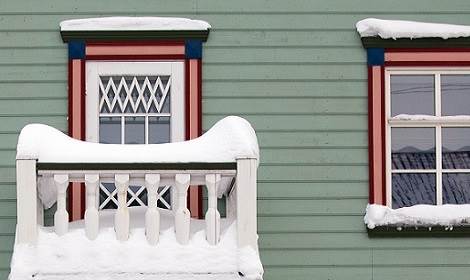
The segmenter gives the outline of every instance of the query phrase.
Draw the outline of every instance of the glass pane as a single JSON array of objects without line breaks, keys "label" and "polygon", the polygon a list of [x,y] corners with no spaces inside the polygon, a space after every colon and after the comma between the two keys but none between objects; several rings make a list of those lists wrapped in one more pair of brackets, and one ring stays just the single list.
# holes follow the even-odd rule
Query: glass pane
[{"label": "glass pane", "polygon": [[443,173],[442,178],[443,200],[443,204],[465,204],[470,203],[470,173]]},{"label": "glass pane", "polygon": [[391,95],[391,113],[392,117],[401,114],[413,114],[434,115],[434,75],[391,75],[390,79]]},{"label": "glass pane", "polygon": [[442,165],[443,169],[470,169],[470,128],[442,128]]},{"label": "glass pane", "polygon": [[99,132],[99,142],[101,143],[112,144],[121,144],[121,117],[100,117]]},{"label": "glass pane", "polygon": [[419,204],[436,204],[436,175],[433,173],[408,173],[406,174],[392,174],[392,206],[394,209]]},{"label": "glass pane", "polygon": [[149,117],[148,119],[149,123],[148,126],[149,130],[148,135],[149,139],[148,143],[151,144],[166,143],[170,142],[170,117]]},{"label": "glass pane", "polygon": [[470,75],[441,75],[442,110],[442,116],[457,115],[470,115]]},{"label": "glass pane", "polygon": [[391,128],[392,169],[435,169],[435,128]]},{"label": "glass pane", "polygon": [[125,144],[145,144],[145,117],[125,117]]}]

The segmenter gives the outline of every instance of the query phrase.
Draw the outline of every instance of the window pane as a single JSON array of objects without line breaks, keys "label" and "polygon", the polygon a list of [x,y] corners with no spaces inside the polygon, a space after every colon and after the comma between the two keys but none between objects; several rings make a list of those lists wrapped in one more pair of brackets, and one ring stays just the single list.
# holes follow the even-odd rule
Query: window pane
[{"label": "window pane", "polygon": [[392,169],[435,169],[435,128],[392,128],[391,133],[392,166]]},{"label": "window pane", "polygon": [[443,204],[465,204],[470,203],[470,173],[443,173],[442,178],[443,200]]},{"label": "window pane", "polygon": [[125,120],[125,144],[145,144],[145,118],[143,117],[126,117]]},{"label": "window pane", "polygon": [[392,174],[392,206],[394,209],[419,204],[435,204],[436,200],[436,175],[433,173],[408,173],[406,174]]},{"label": "window pane", "polygon": [[442,116],[457,115],[470,115],[470,75],[441,75],[442,110]]},{"label": "window pane", "polygon": [[442,128],[442,150],[443,154],[442,159],[442,163],[443,169],[470,169],[470,128]]},{"label": "window pane", "polygon": [[148,136],[149,138],[149,144],[167,143],[170,142],[170,117],[149,117],[149,126],[148,124],[149,130]]},{"label": "window pane", "polygon": [[401,114],[415,114],[434,115],[434,75],[391,75],[390,79],[391,95],[391,113],[392,117]]},{"label": "window pane", "polygon": [[119,117],[100,117],[99,131],[100,143],[113,144],[121,144],[121,118]]}]

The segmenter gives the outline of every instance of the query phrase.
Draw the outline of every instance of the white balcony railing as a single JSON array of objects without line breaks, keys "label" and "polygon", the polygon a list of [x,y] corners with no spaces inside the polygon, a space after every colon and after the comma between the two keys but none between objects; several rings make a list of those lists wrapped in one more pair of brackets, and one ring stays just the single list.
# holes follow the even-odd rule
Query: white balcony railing
[{"label": "white balcony railing", "polygon": [[[56,188],[57,209],[54,215],[54,231],[59,236],[67,236],[69,225],[69,216],[66,206],[66,193],[70,182],[81,182],[85,184],[86,194],[86,209],[84,221],[84,230],[88,240],[96,240],[100,233],[100,215],[97,204],[100,183],[114,183],[118,191],[118,206],[114,214],[115,239],[125,242],[129,239],[131,221],[127,201],[127,191],[130,185],[144,185],[148,193],[148,206],[145,212],[145,236],[150,246],[159,244],[160,226],[160,210],[156,207],[158,186],[172,186],[172,209],[176,239],[179,244],[186,245],[190,241],[191,225],[190,213],[187,203],[188,186],[198,186],[207,189],[208,206],[205,215],[205,236],[208,244],[216,246],[221,238],[221,218],[217,206],[217,196],[221,191],[226,193],[227,220],[233,220],[236,224],[236,240],[239,250],[248,247],[258,253],[257,238],[256,190],[257,184],[258,150],[255,135],[248,123],[241,118],[230,117],[221,121],[203,137],[192,141],[158,145],[111,145],[83,142],[70,139],[48,127],[35,125],[24,130],[20,136],[16,165],[17,169],[17,244],[35,245],[38,241],[38,231],[43,223],[43,206],[39,197],[38,181],[47,179],[54,184],[48,188]],[[172,157],[172,151],[178,154]]]}]

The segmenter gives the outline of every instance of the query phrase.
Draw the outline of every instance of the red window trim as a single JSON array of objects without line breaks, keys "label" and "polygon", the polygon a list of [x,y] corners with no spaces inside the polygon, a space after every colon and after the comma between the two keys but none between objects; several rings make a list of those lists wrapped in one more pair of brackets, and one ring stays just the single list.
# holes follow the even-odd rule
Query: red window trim
[{"label": "red window trim", "polygon": [[385,162],[386,158],[385,145],[386,140],[385,135],[386,122],[385,115],[385,68],[402,67],[412,67],[433,66],[437,67],[462,66],[470,66],[470,48],[447,48],[443,49],[435,48],[430,49],[410,48],[395,48],[391,49],[384,49],[383,54],[382,63],[368,64],[368,100],[369,160],[369,203],[376,204],[386,205],[386,173]]},{"label": "red window trim", "polygon": [[[185,64],[185,88],[186,140],[192,139],[201,135],[202,131],[202,66],[201,59],[185,59],[185,41],[160,41],[158,42],[118,42],[85,43],[85,56],[81,59],[69,59],[68,89],[69,93],[68,103],[68,115],[69,135],[75,139],[85,140],[85,83],[86,79],[85,66],[87,60],[101,61],[112,60],[126,61],[131,60],[150,60],[154,61],[165,60],[183,60]],[[80,183],[71,183],[69,187],[68,200],[68,206],[71,220],[83,219],[85,208],[85,194],[84,185]],[[188,200],[189,207],[192,217],[202,218],[202,190],[195,186],[191,186],[189,191]]]}]

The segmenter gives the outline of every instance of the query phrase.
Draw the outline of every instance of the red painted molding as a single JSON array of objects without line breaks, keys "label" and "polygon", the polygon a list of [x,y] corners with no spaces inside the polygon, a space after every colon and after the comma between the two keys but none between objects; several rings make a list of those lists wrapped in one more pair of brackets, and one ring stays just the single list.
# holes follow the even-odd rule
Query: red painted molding
[{"label": "red painted molding", "polygon": [[[69,135],[74,138],[81,140],[85,140],[85,60],[81,59],[69,59],[68,88],[68,96],[69,94],[68,103],[68,119]],[[77,183],[72,183],[69,185],[68,196],[68,206],[70,215],[69,216],[71,221],[82,219],[85,211],[85,193],[83,184]]]},{"label": "red painted molding", "polygon": [[[148,61],[169,60],[177,60],[185,62],[185,89],[186,139],[192,139],[201,135],[202,131],[202,74],[202,64],[200,59],[185,59],[185,41],[174,41],[104,42],[87,42],[85,50],[85,59],[77,60],[78,59],[69,60],[69,102],[68,106],[69,114],[69,135],[77,139],[85,140],[85,83],[86,79],[85,64],[87,60],[98,60],[102,61],[117,60],[144,60]],[[71,220],[75,220],[83,218],[85,207],[85,190],[83,184],[73,183],[69,189],[69,200],[68,207]],[[188,196],[189,208],[193,217],[202,218],[202,190],[198,187],[191,187]]]},{"label": "red painted molding", "polygon": [[370,190],[369,202],[377,204],[385,204],[385,150],[385,138],[384,134],[385,124],[384,110],[383,77],[384,74],[382,66],[368,66],[368,74],[369,78],[368,87],[369,127],[369,192]]}]

